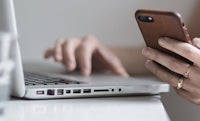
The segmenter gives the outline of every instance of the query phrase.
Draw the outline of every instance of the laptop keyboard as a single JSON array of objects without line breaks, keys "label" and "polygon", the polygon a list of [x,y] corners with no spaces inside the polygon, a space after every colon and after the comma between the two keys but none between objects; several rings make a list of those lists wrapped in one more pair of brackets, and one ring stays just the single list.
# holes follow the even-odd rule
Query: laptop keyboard
[{"label": "laptop keyboard", "polygon": [[43,75],[32,73],[28,72],[24,72],[25,84],[25,85],[29,86],[40,85],[62,85],[75,84],[79,84],[81,83],[76,81],[64,79],[51,77]]}]

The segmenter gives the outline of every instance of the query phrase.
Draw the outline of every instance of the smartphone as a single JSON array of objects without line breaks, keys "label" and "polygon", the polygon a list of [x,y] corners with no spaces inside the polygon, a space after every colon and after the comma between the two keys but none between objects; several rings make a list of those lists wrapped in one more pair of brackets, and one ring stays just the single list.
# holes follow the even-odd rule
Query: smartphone
[{"label": "smartphone", "polygon": [[175,12],[165,11],[145,10],[137,10],[135,13],[135,17],[142,34],[144,39],[147,46],[161,51],[183,60],[184,61],[190,64],[192,64],[192,62],[185,58],[168,50],[161,47],[158,43],[158,39],[161,37],[167,37],[181,41],[189,43],[191,43],[191,40],[185,24],[184,23],[182,18],[180,14]]}]

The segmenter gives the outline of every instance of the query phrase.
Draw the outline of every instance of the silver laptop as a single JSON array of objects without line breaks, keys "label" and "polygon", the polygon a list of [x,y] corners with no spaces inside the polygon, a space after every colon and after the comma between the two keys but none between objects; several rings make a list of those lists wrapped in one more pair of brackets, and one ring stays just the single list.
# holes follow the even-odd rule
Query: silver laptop
[{"label": "silver laptop", "polygon": [[[12,56],[15,62],[15,69],[13,73],[12,86],[12,95],[18,97],[32,99],[40,99],[63,98],[88,97],[108,96],[112,96],[141,95],[148,95],[164,93],[169,91],[169,85],[165,83],[159,81],[154,77],[137,77],[125,78],[117,76],[106,74],[94,74],[90,77],[84,77],[74,74],[66,74],[63,68],[56,64],[49,63],[43,64],[39,63],[29,64],[26,65],[27,69],[26,68],[27,73],[23,71],[20,52],[18,42],[16,39],[12,48]],[[17,35],[17,30],[14,6],[13,0],[0,0],[0,31],[11,32],[12,34]]]}]

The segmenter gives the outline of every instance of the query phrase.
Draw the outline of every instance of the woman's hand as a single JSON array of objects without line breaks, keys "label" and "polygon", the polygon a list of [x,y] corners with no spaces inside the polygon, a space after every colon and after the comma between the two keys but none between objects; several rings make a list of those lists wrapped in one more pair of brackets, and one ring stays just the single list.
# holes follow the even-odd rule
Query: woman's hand
[{"label": "woman's hand", "polygon": [[110,51],[106,48],[100,44],[95,36],[90,35],[82,38],[61,39],[58,39],[54,47],[49,49],[45,52],[45,58],[48,58],[53,57],[56,62],[60,62],[64,64],[69,71],[74,71],[78,67],[81,71],[82,75],[87,76],[91,75],[91,71],[111,71],[116,74],[123,76],[128,76],[128,74],[122,65],[119,59]]},{"label": "woman's hand", "polygon": [[[173,52],[186,58],[194,63],[195,64],[191,65],[179,59],[178,59],[154,49],[146,47],[142,50],[143,55],[150,59],[146,61],[146,67],[155,75],[162,80],[168,83],[175,88],[177,94],[189,101],[196,104],[200,104],[200,48],[200,38],[196,38],[192,40],[192,44],[187,43],[175,40],[168,38],[160,38],[159,41],[159,45]],[[164,66],[169,69],[165,69],[159,65],[159,63]],[[157,62],[158,64],[154,63],[153,61]]]}]

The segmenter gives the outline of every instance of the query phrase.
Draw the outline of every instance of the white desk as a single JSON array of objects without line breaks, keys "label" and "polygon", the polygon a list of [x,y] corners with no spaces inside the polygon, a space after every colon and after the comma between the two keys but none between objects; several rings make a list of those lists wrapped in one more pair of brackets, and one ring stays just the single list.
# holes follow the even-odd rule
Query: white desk
[{"label": "white desk", "polygon": [[6,121],[169,121],[168,116],[160,100],[160,96],[148,96],[146,97],[124,97],[102,98],[92,98],[72,99],[50,100],[13,100],[6,103],[6,108],[7,106],[6,112],[4,117]]}]

